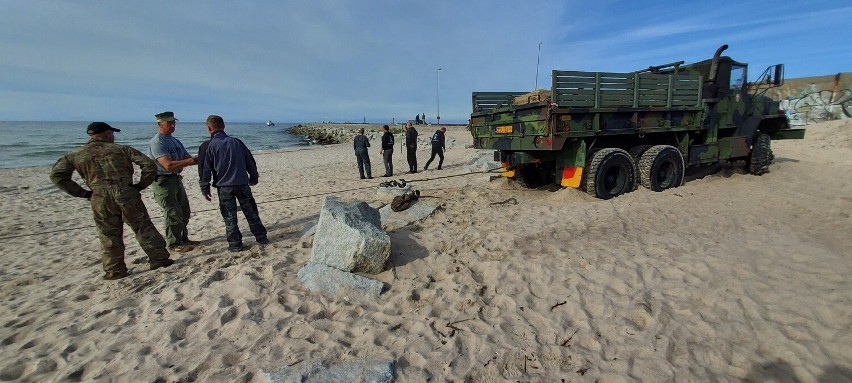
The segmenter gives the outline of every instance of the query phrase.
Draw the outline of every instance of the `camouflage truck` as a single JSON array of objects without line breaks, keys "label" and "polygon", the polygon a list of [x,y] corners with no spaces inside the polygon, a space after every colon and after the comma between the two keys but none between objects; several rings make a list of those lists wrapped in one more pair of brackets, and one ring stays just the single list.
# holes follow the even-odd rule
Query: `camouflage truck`
[{"label": "camouflage truck", "polygon": [[770,66],[753,82],[747,82],[747,65],[720,55],[728,46],[723,44],[711,59],[687,65],[680,61],[627,73],[552,71],[552,89],[532,92],[473,92],[469,127],[476,149],[495,149],[494,159],[502,164],[502,175],[532,186],[553,182],[566,187],[581,188],[600,199],[609,199],[633,190],[639,185],[657,192],[682,185],[687,168],[715,164],[725,161],[744,161],[749,172],[757,175],[765,173],[773,159],[771,140],[804,138],[804,129],[791,129],[787,117],[777,103],[764,95],[767,90],[783,84],[783,64]]}]

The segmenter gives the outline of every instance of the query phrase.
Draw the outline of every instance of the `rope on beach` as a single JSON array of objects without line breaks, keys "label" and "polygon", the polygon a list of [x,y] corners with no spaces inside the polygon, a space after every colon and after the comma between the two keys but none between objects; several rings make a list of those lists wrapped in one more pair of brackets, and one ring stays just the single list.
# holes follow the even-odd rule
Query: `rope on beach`
[{"label": "rope on beach", "polygon": [[[375,185],[339,190],[306,195],[296,196],[264,201],[255,203],[259,205],[294,200],[298,199],[315,197],[327,195],[343,193],[361,190],[374,189]],[[55,230],[33,233],[4,236],[0,237],[0,240],[4,240],[25,237],[58,233],[69,231],[91,228],[96,227],[93,225],[88,225]],[[501,168],[495,168],[483,171],[479,171],[427,178],[414,181],[419,182],[426,182],[441,179],[464,176],[476,174],[488,173]],[[221,211],[217,208],[209,209],[195,211],[192,213],[200,213],[216,211]],[[162,216],[152,216],[151,219],[156,219],[164,217]],[[59,222],[63,221],[48,223],[54,225]]]}]

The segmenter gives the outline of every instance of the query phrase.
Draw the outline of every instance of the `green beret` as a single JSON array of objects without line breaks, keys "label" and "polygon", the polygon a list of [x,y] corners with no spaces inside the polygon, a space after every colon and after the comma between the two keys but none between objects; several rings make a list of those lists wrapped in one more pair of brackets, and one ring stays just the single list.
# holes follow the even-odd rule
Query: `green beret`
[{"label": "green beret", "polygon": [[174,117],[174,113],[170,111],[166,111],[155,115],[156,118],[158,122],[175,121],[179,121]]}]

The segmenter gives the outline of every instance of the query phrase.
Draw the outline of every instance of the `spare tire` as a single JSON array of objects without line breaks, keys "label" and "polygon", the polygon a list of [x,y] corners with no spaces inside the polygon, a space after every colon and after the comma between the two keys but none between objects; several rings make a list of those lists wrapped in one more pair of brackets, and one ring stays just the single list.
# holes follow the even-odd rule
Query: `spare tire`
[{"label": "spare tire", "polygon": [[642,154],[638,164],[640,181],[643,186],[653,191],[658,192],[667,189],[678,187],[683,184],[685,171],[685,163],[683,157],[678,149],[672,146],[666,145],[657,145],[650,148]]},{"label": "spare tire", "polygon": [[589,194],[601,199],[609,199],[634,190],[636,179],[636,166],[631,156],[625,150],[617,148],[606,148],[594,152],[588,159],[581,186]]}]

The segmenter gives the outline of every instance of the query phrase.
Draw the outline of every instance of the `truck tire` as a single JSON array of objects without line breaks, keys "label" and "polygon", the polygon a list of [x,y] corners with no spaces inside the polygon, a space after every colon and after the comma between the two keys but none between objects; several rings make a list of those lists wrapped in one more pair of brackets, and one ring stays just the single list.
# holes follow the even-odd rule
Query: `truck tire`
[{"label": "truck tire", "polygon": [[654,145],[639,145],[633,147],[628,150],[628,154],[632,157],[634,162],[637,166],[637,179],[636,186],[634,190],[640,185],[640,175],[641,175],[638,171],[638,167],[640,159],[642,155],[646,151]]},{"label": "truck tire", "polygon": [[642,154],[638,163],[640,183],[645,187],[655,192],[659,192],[663,190],[678,187],[683,184],[685,171],[685,165],[683,157],[678,149],[672,146],[666,145],[657,145],[650,148]]},{"label": "truck tire", "polygon": [[634,190],[636,179],[636,164],[626,150],[615,148],[606,148],[594,152],[588,159],[581,186],[589,194],[604,200],[609,199]]},{"label": "truck tire", "polygon": [[768,134],[757,132],[748,161],[748,172],[754,175],[761,175],[769,172],[768,166],[774,158],[771,148],[771,140]]}]

